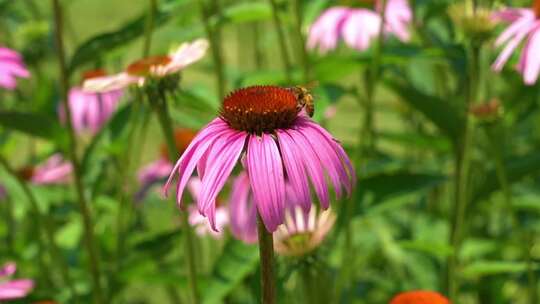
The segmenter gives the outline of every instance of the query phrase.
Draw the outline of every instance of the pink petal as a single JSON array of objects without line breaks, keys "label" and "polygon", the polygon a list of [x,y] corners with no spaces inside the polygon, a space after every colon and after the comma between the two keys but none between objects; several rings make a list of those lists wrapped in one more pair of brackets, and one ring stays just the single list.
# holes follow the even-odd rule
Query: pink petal
[{"label": "pink petal", "polygon": [[177,202],[180,208],[182,206],[182,201],[181,201],[184,189],[193,172],[197,163],[204,153],[205,154],[216,138],[226,133],[230,130],[229,126],[220,118],[216,118],[198,133],[172,169],[168,179],[163,189],[164,194],[167,195],[168,189],[177,171],[179,175],[179,180],[176,188],[177,192]]},{"label": "pink petal", "polygon": [[350,14],[344,22],[342,30],[343,37],[347,45],[358,50],[363,51],[369,48],[371,41],[378,36],[380,29],[381,19],[379,15],[367,9],[357,9],[352,13]]},{"label": "pink petal", "polygon": [[16,263],[12,262],[7,262],[9,263],[5,263],[3,267],[0,270],[0,277],[10,276],[14,274],[16,271]]},{"label": "pink petal", "polygon": [[314,49],[319,45],[319,51],[323,54],[328,51],[336,48],[339,38],[343,22],[348,14],[352,11],[350,8],[342,7],[332,7],[321,14],[313,24],[311,25],[307,41],[307,49]]},{"label": "pink petal", "polygon": [[231,230],[232,234],[237,238],[249,244],[256,243],[258,238],[257,233],[257,216],[255,204],[250,198],[250,185],[249,178],[246,172],[242,172],[235,180],[233,184],[229,201]]},{"label": "pink petal", "polygon": [[519,30],[516,35],[512,38],[510,40],[506,46],[491,67],[496,71],[500,71],[503,67],[519,44],[526,36],[530,32],[531,28],[529,23],[521,25],[518,29]]},{"label": "pink petal", "polygon": [[0,283],[0,300],[10,300],[22,298],[26,296],[30,292],[34,285],[33,281],[28,279],[23,279],[19,280],[15,280],[3,283]]},{"label": "pink petal", "polygon": [[522,71],[525,83],[528,85],[532,85],[536,83],[538,76],[540,72],[540,22],[538,22],[536,27],[533,31],[528,40],[524,48],[522,56],[522,61],[520,69]]},{"label": "pink petal", "polygon": [[170,64],[168,64],[162,73],[166,74],[175,73],[179,71],[189,65],[201,59],[205,54],[209,46],[208,40],[204,39],[198,39],[190,43],[184,43],[176,50],[172,56],[172,60]]},{"label": "pink petal", "polygon": [[133,84],[139,84],[145,81],[143,77],[133,76],[124,72],[119,74],[100,77],[92,78],[84,81],[83,86],[83,90],[87,92],[92,92],[103,93],[107,92],[120,90],[125,88]]},{"label": "pink petal", "polygon": [[249,177],[255,201],[258,211],[262,218],[267,230],[273,233],[283,221],[285,205],[285,184],[283,170],[283,166],[277,145],[273,138],[269,135],[263,133],[261,137],[252,135],[249,139],[246,163],[247,163]]}]

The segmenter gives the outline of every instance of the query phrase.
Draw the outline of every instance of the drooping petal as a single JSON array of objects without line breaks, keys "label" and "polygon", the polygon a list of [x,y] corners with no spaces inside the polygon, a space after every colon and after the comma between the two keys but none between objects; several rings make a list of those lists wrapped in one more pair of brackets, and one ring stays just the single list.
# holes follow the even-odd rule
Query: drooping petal
[{"label": "drooping petal", "polygon": [[520,69],[523,74],[525,84],[531,85],[535,84],[538,78],[540,71],[540,20],[536,26],[532,33],[529,37],[522,54],[520,66]]},{"label": "drooping petal", "polygon": [[250,136],[248,145],[246,162],[250,181],[252,187],[254,199],[258,210],[268,231],[273,232],[283,222],[285,205],[285,183],[284,179],[283,166],[277,145],[273,138],[269,135],[263,133],[260,137],[254,135]]},{"label": "drooping petal", "polygon": [[182,196],[186,185],[198,161],[207,151],[215,139],[225,133],[229,130],[228,126],[224,121],[217,117],[198,133],[172,169],[168,179],[163,189],[164,194],[166,195],[173,179],[178,171],[179,179],[177,187],[177,202],[180,207],[182,207]]},{"label": "drooping petal", "polygon": [[277,136],[282,157],[288,180],[294,190],[298,203],[302,206],[304,210],[308,211],[311,206],[311,199],[308,180],[305,176],[306,172],[305,173],[303,162],[299,157],[296,150],[295,144],[290,135],[285,130],[277,130]]},{"label": "drooping petal", "polygon": [[145,81],[143,77],[130,75],[130,74],[124,72],[119,74],[100,77],[95,77],[84,81],[83,86],[83,90],[89,92],[93,92],[102,93],[119,90],[123,89],[133,84],[140,84]]},{"label": "drooping petal", "polygon": [[317,18],[317,20],[310,26],[307,44],[307,49],[315,49],[318,45],[320,53],[324,54],[328,51],[336,48],[340,36],[341,28],[344,20],[352,10],[350,8],[342,7],[332,7],[327,10]]},{"label": "drooping petal", "polygon": [[289,133],[295,143],[297,159],[302,161],[312,183],[316,193],[323,208],[327,209],[329,205],[329,195],[323,167],[317,151],[314,150],[309,142],[300,131],[290,129]]},{"label": "drooping petal", "polygon": [[18,280],[9,281],[4,283],[0,283],[0,300],[12,300],[22,298],[26,296],[30,292],[34,285],[33,281],[28,279],[22,279]]},{"label": "drooping petal", "polygon": [[379,33],[381,24],[381,17],[376,13],[366,9],[356,9],[346,19],[343,24],[342,32],[345,43],[350,47],[362,51],[368,49],[373,39],[377,37]]},{"label": "drooping petal", "polygon": [[202,180],[202,187],[197,204],[200,212],[204,215],[208,217],[212,228],[217,231],[214,214],[215,210],[215,201],[219,192],[220,192],[235,166],[243,149],[247,136],[244,132],[231,131],[230,135],[217,138],[208,155],[208,161],[213,165],[209,167]]},{"label": "drooping petal", "polygon": [[254,203],[250,196],[250,183],[248,175],[243,171],[234,181],[229,201],[231,233],[237,238],[249,244],[256,243],[258,238],[257,231],[257,211]]},{"label": "drooping petal", "polygon": [[385,11],[385,15],[386,31],[391,33],[397,36],[401,41],[406,42],[410,40],[410,35],[408,27],[412,21],[412,11],[409,5],[407,0],[388,0],[386,6]]},{"label": "drooping petal", "polygon": [[500,71],[506,63],[512,54],[519,45],[520,42],[526,37],[530,30],[529,24],[523,24],[519,29],[515,36],[512,37],[494,63],[493,62],[492,68],[496,71]]},{"label": "drooping petal", "polygon": [[535,17],[533,13],[527,11],[523,12],[514,9],[508,10],[504,10],[506,15],[511,12],[515,12],[519,17],[514,20],[497,38],[494,45],[498,47],[505,43],[520,32],[521,32],[524,27],[528,28],[533,21],[534,23]]},{"label": "drooping petal", "polygon": [[209,46],[208,40],[204,39],[198,39],[190,43],[185,43],[180,46],[172,55],[172,59],[170,63],[165,66],[163,70],[158,73],[162,74],[166,74],[175,73],[179,71],[189,65],[201,59],[205,54]]},{"label": "drooping petal", "polygon": [[16,263],[12,262],[8,262],[7,264],[6,262],[2,268],[0,268],[0,278],[13,275],[16,271]]}]

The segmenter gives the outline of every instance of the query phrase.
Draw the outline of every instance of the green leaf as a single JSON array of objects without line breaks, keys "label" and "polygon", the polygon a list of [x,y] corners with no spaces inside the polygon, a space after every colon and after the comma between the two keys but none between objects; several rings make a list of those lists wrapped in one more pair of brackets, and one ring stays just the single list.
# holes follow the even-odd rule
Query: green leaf
[{"label": "green leaf", "polygon": [[[522,273],[526,272],[528,266],[525,262],[503,261],[476,261],[466,266],[462,271],[462,275],[468,278],[478,278],[484,276],[503,274]],[[533,267],[535,269],[539,269],[538,264],[534,264]]]},{"label": "green leaf", "polygon": [[222,303],[224,298],[248,275],[253,272],[257,265],[259,259],[257,246],[247,245],[237,240],[231,239],[225,246],[222,254],[215,263],[215,268],[213,269],[212,276],[208,284],[204,289],[204,295],[202,301],[203,304]]},{"label": "green leaf", "polygon": [[450,104],[444,100],[435,96],[428,95],[417,89],[411,84],[404,81],[387,81],[386,85],[401,97],[401,99],[413,108],[420,112],[437,126],[442,133],[446,135],[455,142],[457,142],[463,133],[464,119],[465,119],[464,115],[460,113]]},{"label": "green leaf", "polygon": [[[509,158],[504,165],[505,171],[509,182],[514,183],[529,175],[535,174],[540,172],[540,151],[536,151],[526,155],[516,155]],[[494,168],[484,174],[485,178],[483,182],[478,186],[477,186],[473,196],[473,201],[485,199],[495,191],[501,188],[501,187]]]},{"label": "green leaf", "polygon": [[[146,10],[142,15],[129,22],[119,29],[115,31],[97,35],[82,43],[75,51],[68,67],[70,72],[71,72],[81,65],[98,59],[106,53],[109,52],[115,48],[122,46],[144,34],[147,15]],[[165,11],[161,10],[156,13],[154,21],[154,28],[164,24],[172,15],[170,10]]]},{"label": "green leaf", "polygon": [[8,129],[22,132],[32,136],[39,137],[44,139],[56,141],[63,145],[67,139],[67,135],[65,131],[56,120],[54,120],[47,116],[35,113],[30,113],[11,111],[0,111],[0,125]]},{"label": "green leaf", "polygon": [[232,5],[224,9],[222,17],[218,20],[211,20],[211,22],[218,23],[224,23],[228,22],[236,24],[248,22],[258,21],[270,19],[271,15],[271,9],[270,5],[266,2],[254,2],[250,1]]}]

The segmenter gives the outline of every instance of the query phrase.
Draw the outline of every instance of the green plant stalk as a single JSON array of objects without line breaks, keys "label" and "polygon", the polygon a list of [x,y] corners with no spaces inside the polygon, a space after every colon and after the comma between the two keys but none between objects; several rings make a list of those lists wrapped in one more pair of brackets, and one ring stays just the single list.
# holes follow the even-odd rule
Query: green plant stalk
[{"label": "green plant stalk", "polygon": [[[39,203],[31,189],[28,185],[9,164],[9,163],[4,157],[0,155],[0,164],[5,170],[9,174],[15,179],[30,203],[34,216],[35,226],[38,227],[38,241],[42,249],[48,247],[49,253],[51,257],[60,270],[63,282],[68,288],[72,294],[72,296],[76,299],[77,295],[73,284],[69,274],[68,266],[61,254],[60,250],[57,246],[54,236],[54,228],[47,216],[42,213],[39,207]],[[40,270],[47,279],[51,278],[49,271],[49,267],[46,267],[43,260],[44,254],[40,254],[40,264],[45,267]],[[45,243],[43,240],[41,232],[45,234]]]},{"label": "green plant stalk", "polygon": [[7,195],[5,199],[5,204],[6,222],[7,230],[5,242],[6,242],[8,249],[8,253],[9,255],[13,255],[15,254],[14,245],[14,241],[16,233],[15,225],[15,221],[13,211],[13,203],[9,195]]},{"label": "green plant stalk", "polygon": [[93,288],[92,294],[95,303],[99,304],[103,302],[103,293],[100,281],[100,267],[99,254],[94,239],[92,216],[85,195],[80,164],[77,155],[76,138],[72,122],[71,110],[69,106],[67,93],[69,85],[68,75],[64,51],[62,16],[62,9],[59,0],[52,0],[54,16],[55,34],[55,40],[58,58],[61,88],[60,95],[66,115],[66,124],[69,138],[68,151],[69,158],[72,165],[74,174],[73,178],[76,190],[79,207],[83,219],[84,235],[84,240],[90,263],[90,270],[92,278]]},{"label": "green plant stalk", "polygon": [[261,304],[276,304],[276,291],[274,273],[274,259],[273,238],[272,233],[268,232],[260,215],[257,213],[258,231],[259,253],[260,258],[261,290]]},{"label": "green plant stalk", "polygon": [[[220,43],[220,39],[218,30],[213,28],[210,22],[210,17],[211,15],[206,8],[203,0],[198,0],[199,6],[201,11],[202,19],[205,31],[210,43],[211,50],[213,63],[214,63],[217,87],[220,100],[224,99],[226,92],[226,83],[224,66],[223,59],[223,51]],[[214,6],[216,11],[214,13],[221,17],[220,7],[215,1]]]},{"label": "green plant stalk", "polygon": [[303,69],[303,80],[306,84],[310,79],[310,71],[309,56],[306,47],[305,39],[302,33],[302,25],[303,21],[302,8],[302,0],[294,0],[293,3],[294,17],[295,25],[295,29],[299,51],[299,56],[301,60]]},{"label": "green plant stalk", "polygon": [[[456,153],[455,157],[456,161],[455,198],[455,206],[454,219],[451,231],[451,243],[453,250],[453,254],[449,257],[448,264],[448,293],[452,301],[457,302],[459,286],[459,280],[457,274],[457,269],[459,266],[459,254],[461,247],[462,241],[465,237],[464,233],[465,227],[466,212],[469,199],[470,156],[473,142],[473,136],[475,128],[474,121],[471,115],[467,115],[465,125],[461,150],[459,146],[456,149]],[[476,102],[477,95],[479,90],[478,86],[480,82],[479,76],[480,50],[479,46],[470,45],[469,50],[469,86],[466,98],[465,109],[467,109]]]},{"label": "green plant stalk", "polygon": [[292,83],[292,68],[290,59],[288,54],[285,36],[281,23],[279,16],[278,7],[276,0],[268,0],[272,8],[272,14],[273,22],[278,39],[281,55],[285,70],[286,79],[288,83]]},{"label": "green plant stalk", "polygon": [[258,23],[254,23],[252,27],[253,42],[254,48],[253,46],[254,65],[257,70],[259,70],[263,68],[263,57],[264,59],[263,52],[261,47],[260,34],[260,24]]},{"label": "green plant stalk", "polygon": [[143,48],[143,58],[148,57],[150,53],[151,48],[151,44],[154,26],[155,20],[155,16],[157,9],[157,0],[149,0],[149,8],[145,26],[145,32]]},{"label": "green plant stalk", "polygon": [[[168,111],[167,104],[167,100],[165,92],[159,92],[160,98],[159,102],[151,102],[158,117],[158,121],[162,130],[166,142],[170,160],[174,163],[179,153],[177,150],[175,140],[172,124]],[[194,250],[194,238],[193,231],[190,224],[189,224],[187,212],[181,212],[182,224],[185,229],[186,237],[185,243],[186,247],[186,252],[188,263],[188,268],[189,282],[191,293],[192,301],[194,304],[198,304],[200,301],[198,290],[195,253]]]},{"label": "green plant stalk", "polygon": [[537,285],[537,279],[535,271],[535,263],[532,258],[531,251],[534,245],[535,245],[534,240],[534,233],[530,230],[527,234],[526,260],[527,266],[528,289],[529,297],[529,304],[535,304],[539,303]]}]

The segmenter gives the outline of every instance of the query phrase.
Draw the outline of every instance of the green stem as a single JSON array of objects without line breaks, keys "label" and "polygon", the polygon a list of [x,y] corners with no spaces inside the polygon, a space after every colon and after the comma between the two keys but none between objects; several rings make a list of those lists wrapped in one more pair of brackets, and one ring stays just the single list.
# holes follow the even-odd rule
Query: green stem
[{"label": "green stem", "polygon": [[258,23],[254,23],[252,27],[253,35],[253,42],[254,46],[253,51],[254,60],[255,68],[258,70],[262,69],[264,56],[263,55],[263,51],[261,47],[260,30],[260,24]]},{"label": "green stem", "polygon": [[529,304],[535,304],[539,303],[538,298],[537,277],[536,279],[535,267],[534,263],[532,259],[531,252],[535,244],[534,233],[531,231],[527,233],[527,243],[526,252],[527,274],[528,280]]},{"label": "green stem", "polygon": [[268,0],[272,8],[272,14],[273,22],[278,39],[282,59],[285,69],[287,83],[292,83],[292,73],[291,62],[288,54],[286,41],[284,32],[281,23],[279,16],[278,7],[276,0]]},{"label": "green stem", "polygon": [[[451,231],[451,243],[453,250],[453,254],[449,257],[448,266],[448,290],[451,301],[457,302],[457,299],[460,285],[457,273],[457,269],[459,266],[459,255],[462,242],[465,237],[465,226],[466,212],[469,199],[469,190],[470,156],[472,147],[474,131],[474,121],[470,115],[466,116],[465,125],[461,150],[459,145],[456,150],[456,156],[455,205],[454,219]],[[467,109],[476,102],[478,92],[479,78],[479,65],[480,47],[471,45],[469,52],[469,64],[468,68],[469,76],[469,86],[465,101],[465,109]]]},{"label": "green stem", "polygon": [[[220,100],[224,99],[226,92],[226,83],[224,66],[223,59],[223,52],[220,41],[220,33],[218,28],[212,28],[212,25],[210,23],[211,12],[206,8],[203,0],[198,0],[199,5],[201,12],[204,26],[206,34],[209,40],[211,49],[212,57],[215,69],[216,81]],[[216,13],[218,17],[221,17],[221,12],[220,7],[216,0],[214,0],[214,13]]]},{"label": "green stem", "polygon": [[69,158],[73,167],[73,178],[76,190],[79,207],[83,221],[85,246],[89,256],[90,264],[90,269],[93,285],[93,289],[92,294],[94,299],[94,303],[103,303],[103,294],[100,281],[100,274],[99,255],[94,240],[93,225],[91,213],[86,198],[82,181],[82,174],[80,164],[77,155],[76,138],[72,122],[71,110],[69,106],[67,94],[69,83],[64,50],[62,16],[61,6],[58,0],[52,0],[54,14],[55,36],[59,67],[61,88],[60,95],[66,115],[66,124],[69,138],[68,151]]},{"label": "green stem", "polygon": [[150,0],[148,13],[145,26],[145,35],[143,47],[143,57],[146,57],[150,55],[152,36],[154,27],[155,19],[155,15],[157,11],[157,0]]},{"label": "green stem", "polygon": [[[51,257],[60,270],[63,282],[68,288],[72,294],[72,295],[76,300],[77,296],[72,280],[70,279],[68,267],[56,243],[54,236],[54,228],[51,221],[40,209],[38,201],[32,190],[28,185],[9,164],[9,163],[4,157],[0,155],[0,164],[5,170],[9,174],[15,179],[30,203],[30,205],[34,214],[34,224],[38,229],[38,236],[37,238],[41,249],[48,248]],[[45,266],[45,262],[41,261],[40,264],[45,267],[40,270],[44,273],[43,275],[50,279],[49,267]],[[45,234],[45,241],[43,240],[41,232]],[[40,260],[46,255],[40,254]]]},{"label": "green stem", "polygon": [[[158,120],[164,136],[167,145],[169,157],[172,162],[176,162],[179,152],[177,149],[172,124],[168,111],[167,104],[167,99],[164,92],[159,92],[160,98],[158,102],[151,102],[158,117]],[[189,224],[187,212],[181,212],[182,223],[185,230],[186,238],[185,242],[186,248],[186,252],[188,263],[188,267],[189,279],[192,301],[196,304],[200,302],[199,297],[198,290],[195,253],[194,252],[194,240],[193,231],[190,224]]]},{"label": "green stem", "polygon": [[272,233],[268,232],[259,213],[257,216],[258,228],[258,238],[259,246],[261,282],[261,304],[276,304],[274,269],[274,259],[273,238]]},{"label": "green stem", "polygon": [[5,199],[5,203],[6,209],[5,207],[7,232],[6,235],[6,242],[8,249],[8,254],[10,255],[14,255],[15,253],[14,244],[14,240],[16,235],[15,222],[13,211],[13,203],[10,196],[6,195]]},{"label": "green stem", "polygon": [[294,17],[296,34],[299,51],[299,55],[301,59],[303,70],[303,80],[306,84],[310,79],[310,73],[309,56],[306,47],[305,39],[302,30],[303,17],[302,12],[302,1],[298,0],[293,0]]}]

